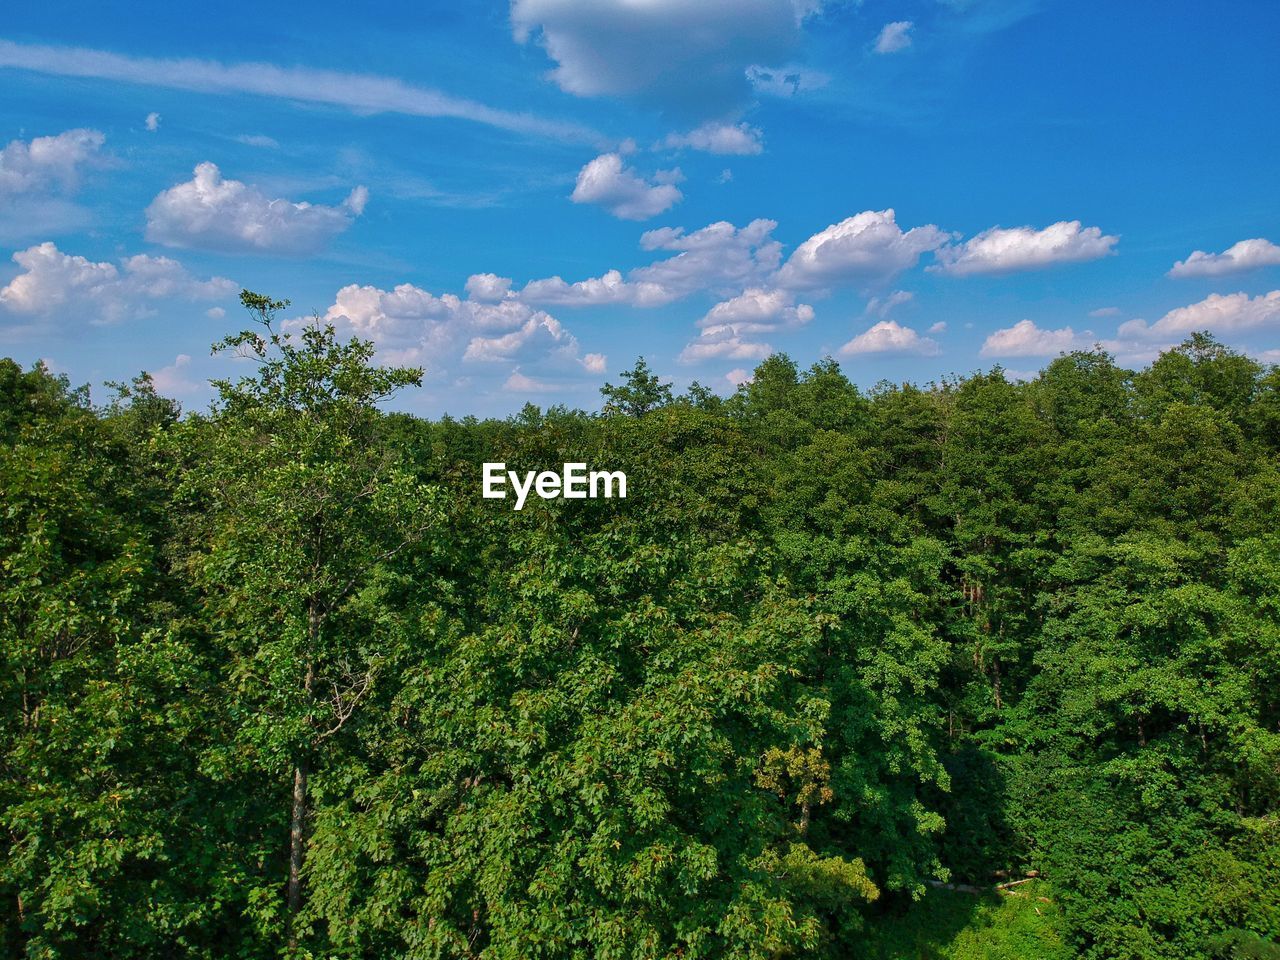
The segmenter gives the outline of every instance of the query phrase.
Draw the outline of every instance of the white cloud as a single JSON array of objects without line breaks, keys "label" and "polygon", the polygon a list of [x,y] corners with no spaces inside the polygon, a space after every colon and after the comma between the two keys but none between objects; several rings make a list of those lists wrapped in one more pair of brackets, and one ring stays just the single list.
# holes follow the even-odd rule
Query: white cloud
[{"label": "white cloud", "polygon": [[509,296],[495,303],[463,298],[448,293],[438,296],[411,284],[401,284],[390,290],[352,284],[340,289],[324,317],[344,333],[371,340],[387,362],[424,366],[430,380],[440,384],[459,365],[507,362],[568,375],[594,371],[605,362],[601,354],[582,355],[577,339],[553,316]]},{"label": "white cloud", "polygon": [[357,217],[363,214],[369,198],[369,193],[368,188],[362,185],[357,185],[350,193],[344,202],[342,206],[346,210]]},{"label": "white cloud", "polygon": [[770,332],[804,325],[811,321],[814,315],[813,307],[806,304],[795,305],[793,295],[786,291],[777,289],[748,288],[742,294],[714,305],[697,325],[709,331],[721,328],[731,328],[736,334]]},{"label": "white cloud", "polygon": [[70,317],[85,315],[94,323],[108,323],[155,313],[159,302],[171,299],[195,301],[224,298],[239,289],[231,280],[218,277],[201,281],[190,275],[182,265],[169,258],[138,255],[122,259],[120,267],[108,262],[94,262],[82,257],[63,253],[50,241],[13,254],[12,258],[23,271],[0,291],[0,305],[12,313],[48,317],[60,312]]},{"label": "white cloud", "polygon": [[1081,221],[1060,221],[1040,230],[1027,226],[1011,228],[993,227],[958,245],[946,246],[936,252],[940,264],[932,269],[957,276],[1008,273],[1042,268],[1057,264],[1095,260],[1111,253],[1119,237],[1103,235],[1098,227],[1082,228]]},{"label": "white cloud", "polygon": [[554,385],[523,374],[517,367],[505,381],[502,388],[504,391],[516,393],[544,393],[555,389]]},{"label": "white cloud", "polygon": [[538,311],[523,322],[517,329],[491,337],[475,336],[469,340],[462,356],[464,361],[502,361],[537,353],[542,354],[562,348],[569,351],[567,355],[571,359],[578,360],[577,341],[555,318],[542,311]]},{"label": "white cloud", "polygon": [[225,308],[214,306],[205,311],[206,316],[212,319],[221,319],[225,317],[226,313]]},{"label": "white cloud", "polygon": [[745,383],[750,383],[753,379],[751,372],[742,368],[736,368],[725,374],[725,380],[729,382],[735,388]]},{"label": "white cloud", "polygon": [[855,337],[840,349],[841,354],[847,356],[866,354],[889,354],[936,355],[939,351],[939,347],[935,340],[921,336],[912,328],[903,326],[892,320],[879,322]]},{"label": "white cloud", "polygon": [[96,130],[74,129],[53,136],[37,137],[29,141],[15,140],[0,149],[0,244],[13,247],[23,246],[38,237],[83,230],[92,225],[93,216],[91,212],[71,199],[85,170],[108,163],[100,154],[104,135]]},{"label": "white cloud", "polygon": [[924,252],[936,249],[947,241],[947,235],[936,226],[926,225],[903,232],[897,224],[894,209],[880,211],[865,211],[828,227],[803,242],[789,258],[778,274],[777,281],[780,286],[796,289],[823,288],[851,282],[868,282],[885,280],[914,266]]},{"label": "white cloud", "polygon": [[708,291],[727,296],[731,291],[759,285],[776,270],[781,257],[781,245],[770,237],[775,221],[757,220],[740,229],[727,222],[718,222],[688,234],[680,227],[665,227],[643,233],[640,242],[642,249],[675,251],[676,255],[632,270],[625,277],[619,270],[610,270],[601,276],[571,283],[557,276],[529,281],[516,296],[523,302],[537,305],[574,307],[620,305],[642,308],[663,306],[694,293]]},{"label": "white cloud", "polygon": [[104,135],[99,131],[88,129],[72,129],[54,136],[37,137],[29,141],[15,140],[0,150],[0,205],[7,199],[37,193],[72,190],[76,187],[81,169],[93,161],[105,141]]},{"label": "white cloud", "polygon": [[914,26],[913,21],[898,21],[885,24],[878,36],[874,46],[875,53],[886,54],[900,51],[910,46],[912,42],[911,32]]},{"label": "white cloud", "polygon": [[637,220],[648,219],[668,209],[682,199],[682,193],[670,180],[678,171],[665,171],[667,182],[648,182],[631,169],[624,167],[621,155],[615,152],[599,155],[580,170],[571,199],[576,203],[587,203],[601,206],[620,219]]},{"label": "white cloud", "polygon": [[369,193],[362,185],[353,189],[344,203],[335,207],[270,198],[257,188],[236,180],[224,180],[216,164],[206,162],[196,166],[193,179],[160,192],[147,209],[146,239],[172,246],[234,252],[270,253],[299,256],[314,253],[346,229],[363,212]]},{"label": "white cloud", "polygon": [[709,360],[728,359],[761,359],[773,353],[772,347],[767,343],[752,341],[738,335],[730,326],[720,326],[704,330],[700,336],[685,346],[677,358],[678,363],[693,364]]},{"label": "white cloud", "polygon": [[152,373],[153,386],[160,394],[171,397],[194,393],[205,385],[201,382],[191,379],[189,369],[192,357],[186,354],[178,354],[173,363],[160,368]]},{"label": "white cloud", "polygon": [[503,300],[509,295],[512,282],[510,278],[500,277],[492,273],[485,273],[471,275],[466,282],[465,287],[469,299],[480,302],[497,302]]},{"label": "white cloud", "polygon": [[777,64],[787,60],[799,49],[803,17],[817,10],[822,3],[790,0],[654,0],[593,0],[512,0],[511,17],[515,38],[520,44],[536,38],[556,65],[550,76],[564,91],[581,96],[635,96],[687,114],[714,115],[743,102],[749,94],[747,70],[756,64]]},{"label": "white cloud", "polygon": [[518,293],[522,301],[533,304],[581,307],[585,306],[626,305],[637,307],[654,307],[664,305],[675,299],[675,295],[659,284],[648,282],[628,282],[618,270],[610,270],[600,277],[569,283],[558,276],[531,281]]},{"label": "white cloud", "polygon": [[714,305],[698,323],[702,333],[684,348],[678,358],[681,363],[695,363],[712,359],[760,359],[774,351],[770,344],[750,339],[755,335],[799,327],[811,321],[814,315],[812,307],[806,304],[794,305],[792,293],[778,289],[748,288],[739,295]]},{"label": "white cloud", "polygon": [[607,368],[607,359],[606,355],[599,353],[588,353],[581,358],[580,362],[585,371],[592,373],[604,373]]},{"label": "white cloud", "polygon": [[714,154],[727,155],[757,155],[764,151],[762,130],[744,123],[733,124],[720,122],[707,122],[684,134],[671,133],[664,141],[665,146],[673,149],[686,147]]},{"label": "white cloud", "polygon": [[1039,371],[1018,370],[1006,368],[1001,368],[1006,380],[1013,382],[1030,382],[1036,380],[1039,376]]},{"label": "white cloud", "polygon": [[0,66],[59,76],[82,77],[211,94],[246,94],[343,107],[360,114],[393,113],[422,117],[459,118],[517,133],[580,142],[600,142],[601,136],[578,125],[539,118],[526,113],[504,110],[386,77],[299,67],[283,67],[269,63],[223,63],[211,60],[136,58],[85,48],[26,45],[0,39]]},{"label": "white cloud", "polygon": [[266,149],[279,149],[279,143],[273,138],[269,136],[257,134],[243,134],[235,137],[236,142],[249,146]]},{"label": "white cloud", "polygon": [[149,132],[157,132],[160,126],[161,116],[155,112],[147,113],[145,120],[145,129]]},{"label": "white cloud", "polygon": [[897,290],[883,298],[873,296],[867,303],[864,313],[868,315],[874,315],[885,319],[896,307],[914,300],[914,294],[908,291]]},{"label": "white cloud", "polygon": [[1184,261],[1177,262],[1167,274],[1174,278],[1210,277],[1251,270],[1266,266],[1280,265],[1280,247],[1264,238],[1240,240],[1222,253],[1212,253],[1196,250]]},{"label": "white cloud", "polygon": [[697,291],[728,292],[762,284],[776,270],[781,259],[782,245],[770,236],[777,225],[773,220],[756,219],[740,229],[725,221],[716,222],[689,234],[679,227],[665,227],[645,232],[639,241],[643,250],[677,251],[677,255],[631,271],[629,278],[632,282],[654,282],[678,298]]},{"label": "white cloud", "polygon": [[1142,339],[1155,338],[1178,338],[1196,331],[1207,330],[1216,334],[1224,334],[1244,332],[1265,327],[1280,326],[1280,290],[1273,291],[1251,298],[1244,292],[1226,295],[1212,294],[1200,302],[1171,310],[1149,327],[1142,319],[1130,320],[1120,326],[1118,332],[1120,336]]},{"label": "white cloud", "polygon": [[946,331],[947,327],[947,323],[944,321],[937,321],[928,328],[927,333],[932,334],[939,334]]},{"label": "white cloud", "polygon": [[1025,319],[1011,327],[998,330],[987,337],[980,351],[981,356],[1006,357],[1049,356],[1072,350],[1088,342],[1093,335],[1087,332],[1078,337],[1070,326],[1055,330],[1040,328],[1031,320]]},{"label": "white cloud", "polygon": [[[474,326],[468,314],[455,323],[450,321],[468,309],[458,297],[448,294],[438,297],[428,291],[407,283],[388,291],[369,285],[348,285],[340,289],[324,318],[346,332],[371,341],[382,350],[393,350],[406,357],[410,350],[423,355],[438,347],[441,354],[452,339],[465,335],[464,327]],[[516,326],[529,315],[526,310],[515,319]]]},{"label": "white cloud", "polygon": [[1121,309],[1115,306],[1104,306],[1089,311],[1088,315],[1093,318],[1104,318],[1121,315]]}]

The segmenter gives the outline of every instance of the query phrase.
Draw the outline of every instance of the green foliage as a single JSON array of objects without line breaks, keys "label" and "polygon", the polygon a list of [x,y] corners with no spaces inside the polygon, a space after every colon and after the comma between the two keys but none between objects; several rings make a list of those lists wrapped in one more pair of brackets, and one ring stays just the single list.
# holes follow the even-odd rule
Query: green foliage
[{"label": "green foliage", "polygon": [[[644,357],[639,357],[634,368],[622,374],[623,382],[618,386],[606,383],[601,392],[605,399],[604,412],[608,414],[617,414],[633,417],[639,417],[661,406],[671,403],[673,396],[670,383],[662,383],[659,377],[651,371]],[[691,389],[691,400],[706,403],[705,389]]]},{"label": "green foliage", "polygon": [[[209,413],[184,416],[141,375],[101,410],[49,371],[0,362],[0,846],[0,949],[8,956],[460,958],[1182,958],[1271,956],[1280,933],[1280,450],[1277,375],[1199,334],[1135,374],[1099,351],[1062,355],[1031,383],[1010,383],[1000,370],[936,384],[858,390],[829,359],[806,369],[775,355],[726,400],[695,384],[679,398],[640,359],[595,413],[529,406],[507,421],[425,420],[380,409],[421,372],[378,366],[371,344],[341,341],[322,323],[275,323],[288,303],[245,291],[242,301],[257,325],[220,343],[250,374],[221,382]],[[530,502],[522,512],[479,496],[482,461],[530,471],[576,460],[628,474],[628,499]],[[1033,870],[1045,879],[993,891]]]}]

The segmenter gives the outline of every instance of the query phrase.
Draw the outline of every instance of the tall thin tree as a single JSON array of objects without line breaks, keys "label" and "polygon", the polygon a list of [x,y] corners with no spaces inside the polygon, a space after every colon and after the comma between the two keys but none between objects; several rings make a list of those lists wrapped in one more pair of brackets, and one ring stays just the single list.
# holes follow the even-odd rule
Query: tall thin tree
[{"label": "tall thin tree", "polygon": [[421,383],[421,369],[376,366],[372,344],[357,339],[342,343],[332,326],[310,321],[294,332],[280,330],[275,318],[289,303],[244,290],[240,300],[259,327],[228,337],[213,347],[254,364],[254,373],[236,381],[219,379],[203,461],[190,475],[189,490],[203,499],[207,546],[196,566],[219,633],[231,651],[230,695],[243,700],[237,711],[245,747],[262,765],[285,773],[291,781],[286,897],[290,943],[297,941],[303,904],[310,780],[330,741],[355,713],[377,682],[381,656],[365,634],[343,629],[343,606],[373,581],[379,567],[423,539],[439,518],[432,491],[418,484],[380,437],[378,405],[403,388]]}]

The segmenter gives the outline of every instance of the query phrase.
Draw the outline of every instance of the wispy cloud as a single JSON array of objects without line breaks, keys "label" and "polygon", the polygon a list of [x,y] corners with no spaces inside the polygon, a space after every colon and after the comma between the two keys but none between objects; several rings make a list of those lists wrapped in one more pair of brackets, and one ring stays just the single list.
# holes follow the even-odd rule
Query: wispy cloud
[{"label": "wispy cloud", "polygon": [[246,94],[337,106],[361,113],[396,113],[413,116],[462,119],[525,135],[601,144],[602,136],[580,125],[502,109],[388,77],[251,62],[227,63],[211,60],[133,57],[89,48],[21,44],[0,39],[0,66],[59,76],[90,78],[212,94]]},{"label": "wispy cloud", "polygon": [[886,24],[881,31],[874,46],[874,52],[881,54],[898,52],[912,45],[911,32],[914,26],[913,21],[899,21]]}]

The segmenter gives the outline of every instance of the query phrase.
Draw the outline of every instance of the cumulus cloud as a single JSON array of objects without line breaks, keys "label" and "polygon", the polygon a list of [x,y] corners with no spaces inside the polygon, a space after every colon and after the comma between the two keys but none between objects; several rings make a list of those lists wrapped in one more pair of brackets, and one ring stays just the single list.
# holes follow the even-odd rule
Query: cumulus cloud
[{"label": "cumulus cloud", "polygon": [[1024,319],[1013,326],[995,331],[986,338],[980,352],[982,356],[1005,357],[1050,356],[1075,349],[1088,341],[1092,335],[1087,332],[1078,337],[1070,326],[1055,330],[1040,328],[1032,320]]},{"label": "cumulus cloud", "polygon": [[1090,310],[1088,315],[1093,318],[1104,318],[1121,315],[1122,311],[1117,306],[1105,306]]},{"label": "cumulus cloud", "polygon": [[465,287],[469,299],[480,302],[498,302],[507,297],[510,292],[512,280],[492,273],[485,273],[471,275],[466,282]]},{"label": "cumulus cloud", "polygon": [[196,301],[222,298],[237,292],[237,285],[225,278],[196,279],[178,262],[169,258],[138,255],[123,259],[119,267],[109,262],[93,262],[84,257],[65,254],[50,241],[13,254],[12,259],[23,271],[0,291],[0,304],[10,313],[46,317],[61,312],[69,316],[87,316],[93,323],[110,323],[155,313],[159,303],[173,299]]},{"label": "cumulus cloud", "polygon": [[179,354],[172,363],[160,368],[152,373],[153,386],[160,394],[171,397],[194,393],[204,386],[202,382],[192,379],[190,373],[191,355]]},{"label": "cumulus cloud", "polygon": [[725,374],[725,380],[729,382],[735,388],[743,384],[751,382],[753,378],[751,372],[743,368],[736,368]]},{"label": "cumulus cloud", "polygon": [[571,283],[557,276],[529,281],[515,296],[522,302],[536,305],[573,307],[621,305],[643,308],[662,306],[697,292],[709,291],[726,295],[731,291],[761,285],[776,269],[781,257],[781,245],[770,236],[776,222],[759,219],[739,229],[729,222],[718,222],[691,233],[679,227],[666,227],[648,231],[641,236],[640,246],[647,251],[673,251],[675,255],[632,270],[625,276],[615,268],[597,277]]},{"label": "cumulus cloud", "polygon": [[93,214],[72,199],[84,171],[108,162],[100,153],[105,138],[98,130],[74,129],[52,136],[36,137],[29,141],[15,140],[0,149],[0,244],[14,247],[28,243],[37,237],[83,229],[91,223]]},{"label": "cumulus cloud", "polygon": [[157,132],[160,126],[161,116],[155,112],[147,113],[145,120],[145,129],[149,132]]},{"label": "cumulus cloud", "polygon": [[916,227],[904,232],[896,222],[894,209],[880,211],[865,211],[826,228],[803,242],[788,259],[777,275],[778,285],[793,289],[815,289],[848,283],[882,281],[915,266],[922,254],[941,247],[949,236],[934,225]]},{"label": "cumulus cloud", "polygon": [[737,333],[756,333],[777,331],[781,329],[801,326],[813,320],[814,310],[809,304],[796,305],[790,292],[778,289],[748,288],[742,294],[714,305],[697,324],[708,331],[721,328],[730,328]]},{"label": "cumulus cloud", "polygon": [[785,63],[799,48],[804,18],[822,6],[809,0],[650,0],[598,0],[589,4],[574,0],[512,0],[511,17],[516,42],[538,41],[555,64],[550,78],[565,91],[580,96],[618,96],[639,98],[685,114],[721,114],[746,99],[750,92],[747,71],[753,66]]},{"label": "cumulus cloud", "polygon": [[52,136],[36,137],[29,141],[13,140],[0,151],[0,202],[29,194],[71,190],[76,187],[81,170],[97,157],[106,139],[101,132],[90,129],[74,129]]},{"label": "cumulus cloud", "polygon": [[531,304],[580,307],[584,306],[627,305],[637,307],[654,307],[664,305],[675,299],[675,294],[655,282],[627,282],[618,270],[610,270],[600,277],[570,283],[557,276],[531,281],[518,293],[521,300]]},{"label": "cumulus cloud", "polygon": [[1262,267],[1280,265],[1280,247],[1264,238],[1240,240],[1222,253],[1212,253],[1196,250],[1184,261],[1177,262],[1167,275],[1176,278],[1210,277],[1251,270]]},{"label": "cumulus cloud", "polygon": [[678,178],[678,171],[660,172],[661,181],[651,183],[623,164],[621,154],[607,153],[599,156],[585,165],[579,172],[571,199],[576,203],[587,203],[601,206],[620,219],[637,220],[648,219],[668,209],[682,199],[682,193],[671,180]]},{"label": "cumulus cloud", "polygon": [[1057,264],[1096,260],[1111,253],[1119,237],[1103,235],[1098,227],[1082,228],[1081,221],[1059,221],[1039,231],[1029,226],[1010,228],[993,227],[960,244],[943,247],[936,252],[940,264],[933,268],[955,276],[1008,273],[1042,268]]},{"label": "cumulus cloud", "polygon": [[224,179],[215,163],[204,162],[195,167],[193,179],[160,192],[147,209],[146,238],[170,246],[240,253],[249,252],[301,256],[317,252],[349,227],[363,211],[369,195],[365,187],[357,186],[340,206],[328,206],[271,198],[256,187],[234,180]]},{"label": "cumulus cloud", "polygon": [[725,221],[720,221],[690,233],[679,227],[665,227],[645,232],[641,237],[640,246],[647,251],[675,251],[677,255],[634,270],[629,275],[630,281],[656,283],[678,298],[698,291],[727,292],[761,284],[776,270],[781,260],[782,245],[771,236],[778,223],[765,219],[756,219],[740,229]]},{"label": "cumulus cloud", "polygon": [[605,360],[601,354],[583,354],[575,337],[553,316],[509,295],[495,302],[461,298],[451,293],[437,295],[411,284],[401,284],[390,290],[352,284],[340,289],[323,317],[344,333],[372,341],[385,361],[423,366],[429,379],[439,383],[458,366],[516,363],[535,371],[570,375],[602,371]]},{"label": "cumulus cloud", "polygon": [[685,147],[709,153],[723,155],[755,155],[763,152],[763,135],[761,130],[744,123],[733,124],[721,122],[707,122],[684,134],[672,133],[663,141],[666,147],[676,149]]},{"label": "cumulus cloud", "polygon": [[806,304],[795,304],[791,292],[777,289],[749,288],[737,296],[721,302],[712,307],[697,324],[702,329],[699,337],[687,345],[678,357],[679,362],[688,364],[714,359],[760,359],[774,351],[770,344],[750,338],[761,334],[799,327],[811,321],[814,315],[813,308]]},{"label": "cumulus cloud", "polygon": [[761,359],[773,353],[770,344],[750,340],[739,335],[730,326],[721,326],[704,330],[700,336],[688,344],[677,357],[677,361],[682,364],[692,364],[710,360],[733,359]]},{"label": "cumulus cloud", "polygon": [[588,353],[581,358],[580,363],[585,370],[590,373],[604,373],[607,368],[607,359],[606,355],[599,353]]},{"label": "cumulus cloud", "polygon": [[839,351],[842,355],[849,356],[866,354],[935,355],[940,351],[937,342],[927,337],[923,337],[910,327],[903,326],[892,320],[886,320],[877,323],[845,344]]},{"label": "cumulus cloud", "polygon": [[539,310],[514,330],[489,337],[476,335],[470,339],[461,358],[468,361],[500,361],[528,355],[534,351],[543,353],[560,349],[567,351],[567,357],[577,360],[577,342],[555,318]]},{"label": "cumulus cloud", "polygon": [[1196,331],[1207,330],[1218,335],[1250,331],[1280,325],[1280,290],[1273,291],[1251,298],[1243,292],[1226,295],[1212,294],[1197,303],[1171,310],[1153,324],[1149,325],[1141,319],[1130,320],[1120,325],[1118,333],[1123,338],[1149,339],[1154,338],[1179,338]]},{"label": "cumulus cloud", "polygon": [[887,23],[881,30],[874,45],[875,53],[884,54],[898,52],[910,46],[912,42],[911,32],[914,26],[913,21],[899,21]]},{"label": "cumulus cloud", "polygon": [[947,327],[947,323],[944,321],[937,321],[928,328],[927,332],[931,334],[938,334],[946,331]]}]

